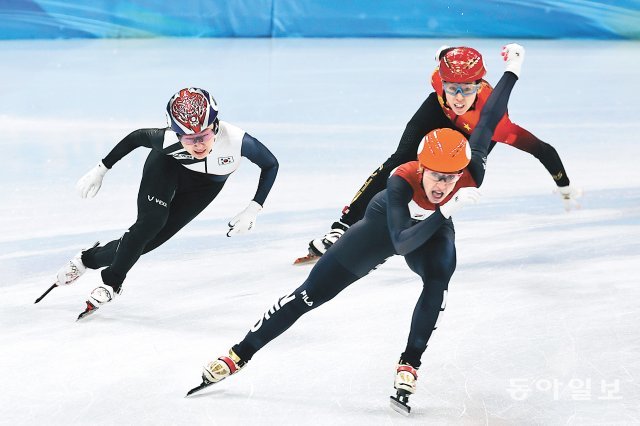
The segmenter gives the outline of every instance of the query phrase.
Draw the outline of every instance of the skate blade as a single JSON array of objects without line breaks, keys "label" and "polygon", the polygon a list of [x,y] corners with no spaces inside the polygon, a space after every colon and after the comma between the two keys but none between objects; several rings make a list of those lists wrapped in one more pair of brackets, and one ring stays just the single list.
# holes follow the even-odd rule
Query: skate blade
[{"label": "skate blade", "polygon": [[38,303],[55,288],[58,286],[57,283],[54,283],[39,297],[36,299],[34,303],[36,304]]},{"label": "skate blade", "polygon": [[307,254],[306,256],[300,257],[296,259],[293,263],[293,265],[304,265],[313,264],[317,262],[320,258],[322,256],[318,256],[314,254]]},{"label": "skate blade", "polygon": [[214,384],[214,382],[209,382],[203,381],[201,384],[188,391],[184,398],[186,398]]},{"label": "skate blade", "polygon": [[86,301],[87,306],[85,310],[78,317],[76,321],[76,322],[92,314],[99,309],[95,306],[89,301]]},{"label": "skate blade", "polygon": [[399,396],[390,396],[390,405],[393,410],[405,416],[409,416],[410,415],[411,407],[406,404],[406,402],[403,402]]}]

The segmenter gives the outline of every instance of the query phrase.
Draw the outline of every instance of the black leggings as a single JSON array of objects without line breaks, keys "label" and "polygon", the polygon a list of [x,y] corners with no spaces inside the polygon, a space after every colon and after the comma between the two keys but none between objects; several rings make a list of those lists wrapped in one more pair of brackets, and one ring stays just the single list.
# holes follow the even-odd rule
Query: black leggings
[{"label": "black leggings", "polygon": [[156,151],[151,151],[145,163],[137,199],[138,216],[136,221],[121,238],[112,241],[104,245],[83,252],[82,261],[88,268],[95,269],[106,267],[102,272],[102,281],[119,291],[127,273],[137,261],[141,255],[151,251],[163,244],[207,207],[218,194],[226,181],[213,182],[206,175],[187,169],[172,158]]},{"label": "black leggings", "polygon": [[[380,214],[378,218],[367,216],[348,230],[345,234],[316,264],[303,284],[291,293],[280,298],[252,328],[242,341],[232,348],[243,361],[249,361],[256,352],[285,331],[304,314],[330,300],[351,284],[358,280],[372,268],[383,262],[394,253],[388,233],[385,216]],[[423,290],[414,308],[408,342],[401,357],[415,367],[420,367],[420,360],[440,314],[444,310],[448,283],[456,267],[455,236],[452,221],[447,221],[423,246],[407,255],[405,259],[411,270],[421,276],[423,284]],[[353,262],[357,257],[361,262]]]}]

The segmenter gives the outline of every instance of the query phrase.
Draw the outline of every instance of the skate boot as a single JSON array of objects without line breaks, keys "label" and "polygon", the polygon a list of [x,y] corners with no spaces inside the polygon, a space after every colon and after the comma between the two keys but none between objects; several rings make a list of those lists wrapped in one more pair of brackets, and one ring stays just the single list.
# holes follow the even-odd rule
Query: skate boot
[{"label": "skate boot", "polygon": [[331,230],[322,237],[312,240],[309,244],[309,253],[312,255],[321,256],[345,233],[349,226],[341,222],[334,222]]},{"label": "skate boot", "polygon": [[86,272],[86,268],[82,261],[82,254],[89,249],[97,247],[99,243],[97,241],[91,248],[82,250],[75,255],[72,259],[68,261],[66,265],[61,268],[57,273],[56,280],[56,285],[58,286],[69,285],[76,281],[81,276]]},{"label": "skate boot", "polygon": [[394,387],[396,390],[396,395],[391,397],[391,406],[393,409],[401,414],[409,416],[411,408],[408,404],[409,396],[415,392],[417,380],[417,369],[404,360],[400,359],[400,360],[396,368],[396,374],[394,383]]},{"label": "skate boot", "polygon": [[90,294],[89,298],[86,302],[86,306],[85,310],[78,316],[78,320],[82,319],[98,310],[99,307],[113,300],[117,294],[121,294],[121,288],[116,291],[114,288],[106,284],[102,284],[94,289]]},{"label": "skate boot", "polygon": [[91,293],[89,299],[94,305],[99,306],[103,305],[113,300],[116,294],[121,294],[115,291],[114,288],[106,284],[102,284],[94,289]]},{"label": "skate boot", "polygon": [[209,384],[216,383],[234,374],[246,365],[231,348],[229,351],[229,356],[222,356],[204,367],[202,376],[203,382]]},{"label": "skate boot", "polygon": [[236,373],[246,365],[246,362],[241,360],[239,356],[231,348],[229,351],[229,356],[222,356],[206,365],[203,370],[202,377],[202,383],[187,392],[186,397],[188,397],[210,386],[215,384]]}]

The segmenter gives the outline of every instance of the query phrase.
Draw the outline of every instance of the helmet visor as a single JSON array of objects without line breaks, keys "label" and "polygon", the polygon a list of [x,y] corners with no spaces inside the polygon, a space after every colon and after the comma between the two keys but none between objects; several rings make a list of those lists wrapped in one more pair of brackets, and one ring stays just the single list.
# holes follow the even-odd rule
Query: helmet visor
[{"label": "helmet visor", "polygon": [[198,143],[206,143],[210,141],[214,136],[214,132],[212,128],[207,128],[201,132],[193,134],[185,135],[179,135],[179,140],[186,145],[194,145]]},{"label": "helmet visor", "polygon": [[463,174],[463,172],[457,173],[442,173],[430,170],[425,168],[424,171],[424,176],[428,179],[435,182],[442,182],[446,184],[449,184],[457,182]]},{"label": "helmet visor", "polygon": [[465,97],[470,96],[476,93],[479,89],[480,84],[472,83],[461,83],[443,82],[443,88],[445,92],[450,95],[455,96],[459,93]]}]

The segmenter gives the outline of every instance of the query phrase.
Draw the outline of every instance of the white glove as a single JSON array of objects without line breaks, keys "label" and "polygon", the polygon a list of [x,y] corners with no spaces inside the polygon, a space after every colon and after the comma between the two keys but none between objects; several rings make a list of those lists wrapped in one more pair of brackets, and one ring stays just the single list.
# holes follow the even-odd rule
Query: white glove
[{"label": "white glove", "polygon": [[504,46],[502,50],[501,55],[506,63],[505,72],[508,71],[513,72],[519,78],[521,70],[525,55],[525,51],[524,47],[520,45],[515,43],[511,43]]},{"label": "white glove", "polygon": [[79,194],[83,199],[88,197],[93,198],[99,190],[101,186],[103,178],[109,169],[101,162],[78,180],[76,187]]},{"label": "white glove", "polygon": [[439,207],[441,214],[448,219],[459,210],[466,205],[477,203],[481,196],[479,189],[474,187],[466,187],[459,189],[449,201]]},{"label": "white glove", "polygon": [[440,61],[440,56],[443,50],[451,48],[449,47],[451,46],[443,45],[437,49],[435,56],[435,61],[439,63]]},{"label": "white glove", "polygon": [[255,225],[258,212],[262,209],[261,205],[254,201],[251,201],[247,207],[243,211],[238,214],[228,223],[229,229],[226,236],[230,237],[234,234],[241,234],[250,231]]},{"label": "white glove", "polygon": [[569,185],[562,187],[558,187],[556,191],[560,196],[564,205],[565,210],[568,211],[572,210],[579,209],[581,206],[577,199],[582,196],[582,189]]}]

